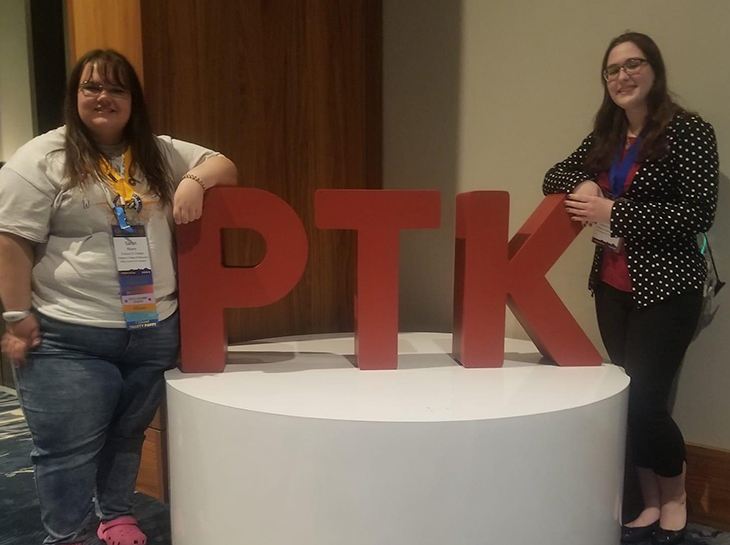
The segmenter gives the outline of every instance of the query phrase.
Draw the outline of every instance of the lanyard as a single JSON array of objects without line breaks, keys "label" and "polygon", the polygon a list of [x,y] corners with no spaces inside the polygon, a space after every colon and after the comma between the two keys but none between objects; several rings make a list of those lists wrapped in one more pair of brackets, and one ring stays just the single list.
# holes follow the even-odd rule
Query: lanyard
[{"label": "lanyard", "polygon": [[[102,157],[100,169],[105,178],[101,186],[106,195],[107,201],[115,216],[117,225],[112,225],[112,237],[120,287],[120,295],[126,326],[128,330],[156,327],[159,319],[154,291],[151,255],[145,227],[132,219],[134,225],[130,225],[126,214],[136,214],[135,210],[125,208],[136,198],[130,180],[131,152],[129,148],[124,152],[121,173],[112,166],[106,157]],[[111,193],[116,193],[117,200]]]},{"label": "lanyard", "polygon": [[610,167],[609,174],[612,196],[613,200],[617,198],[623,193],[627,177],[638,156],[641,147],[642,135],[639,135],[626,152],[622,160],[621,156],[623,149],[618,152]]},{"label": "lanyard", "polygon": [[121,197],[124,202],[128,202],[132,199],[134,192],[130,181],[131,149],[128,147],[123,156],[122,169],[122,173],[119,173],[111,164],[106,157],[102,157],[100,167],[102,172],[114,191]]},{"label": "lanyard", "polygon": [[118,224],[121,229],[126,232],[130,232],[134,230],[128,223],[125,213],[124,205],[133,198],[134,191],[130,183],[130,169],[128,165],[131,165],[131,149],[128,147],[123,156],[122,169],[121,174],[113,167],[106,157],[102,157],[100,167],[105,179],[120,198],[120,202],[121,206],[115,205],[109,190],[105,183],[102,187],[106,195],[108,204],[114,213]]}]

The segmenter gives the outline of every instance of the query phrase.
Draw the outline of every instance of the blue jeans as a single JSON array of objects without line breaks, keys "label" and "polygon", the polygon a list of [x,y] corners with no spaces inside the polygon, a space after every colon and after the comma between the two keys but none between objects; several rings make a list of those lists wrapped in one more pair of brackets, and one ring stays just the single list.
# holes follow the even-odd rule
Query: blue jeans
[{"label": "blue jeans", "polygon": [[95,497],[97,510],[102,521],[132,514],[132,503],[145,431],[153,418],[164,393],[164,371],[175,366],[179,350],[179,320],[177,312],[154,328],[135,331],[75,325],[39,316],[42,339],[40,346],[28,354],[26,364],[15,371],[20,402],[33,438],[32,458],[43,523],[49,535],[44,544],[59,544],[83,541]]}]

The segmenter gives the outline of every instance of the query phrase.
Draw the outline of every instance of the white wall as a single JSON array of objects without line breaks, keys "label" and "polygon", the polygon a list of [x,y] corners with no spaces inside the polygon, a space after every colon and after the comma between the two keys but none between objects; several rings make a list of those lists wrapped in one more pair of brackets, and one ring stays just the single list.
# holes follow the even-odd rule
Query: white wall
[{"label": "white wall", "polygon": [[[730,3],[723,0],[705,0],[691,3],[680,0],[613,1],[573,0],[538,2],[523,0],[384,0],[384,175],[386,188],[440,188],[444,200],[443,226],[439,232],[408,233],[402,236],[401,265],[401,330],[450,330],[451,324],[453,249],[453,201],[456,193],[479,189],[497,189],[511,191],[511,228],[514,233],[541,200],[541,182],[546,170],[571,152],[591,129],[592,119],[601,101],[600,63],[609,39],[629,29],[650,34],[660,46],[668,69],[670,85],[683,105],[701,113],[717,130],[723,176],[718,216],[711,237],[720,269],[730,280],[730,240],[723,235],[728,227],[727,169],[724,160],[730,160],[730,47]],[[730,381],[730,319],[730,296],[727,292],[715,321],[690,348],[680,378],[674,414],[689,441],[730,449],[730,404],[725,402]],[[586,287],[593,249],[586,231],[574,243],[549,274],[550,281],[581,325],[604,354],[594,315],[593,302]],[[513,336],[525,336],[511,316],[507,332]]]},{"label": "white wall", "polygon": [[29,65],[29,41],[27,20],[27,0],[3,0],[0,4],[0,161],[6,161],[11,157],[15,150],[34,136],[34,119],[31,96],[31,71]]}]

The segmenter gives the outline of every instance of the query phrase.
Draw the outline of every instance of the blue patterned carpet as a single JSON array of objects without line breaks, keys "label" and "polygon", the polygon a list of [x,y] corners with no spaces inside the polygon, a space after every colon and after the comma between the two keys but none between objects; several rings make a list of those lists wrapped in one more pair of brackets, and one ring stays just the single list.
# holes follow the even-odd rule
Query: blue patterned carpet
[{"label": "blue patterned carpet", "polygon": [[[30,434],[20,410],[16,396],[0,390],[0,545],[40,545],[45,535],[40,520],[40,514],[33,481],[33,473],[29,456],[31,445]],[[136,494],[136,515],[143,530],[148,536],[148,544],[171,545],[168,506],[144,495]],[[697,525],[690,525],[690,533],[685,545],[730,545],[730,532],[723,532]],[[104,545],[93,535],[98,521],[92,521],[89,526],[91,535],[84,545]],[[539,545],[562,545],[545,543]],[[523,545],[511,543],[506,545]]]}]

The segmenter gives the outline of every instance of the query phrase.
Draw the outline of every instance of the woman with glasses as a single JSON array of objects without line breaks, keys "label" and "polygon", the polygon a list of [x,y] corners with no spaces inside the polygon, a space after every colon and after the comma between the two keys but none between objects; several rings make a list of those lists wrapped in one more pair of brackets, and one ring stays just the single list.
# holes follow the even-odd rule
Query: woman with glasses
[{"label": "woman with glasses", "polygon": [[1,348],[14,365],[19,398],[32,435],[35,476],[47,544],[81,544],[94,505],[101,521],[96,534],[109,545],[144,545],[146,539],[132,515],[132,501],[145,431],[158,408],[164,388],[163,372],[175,365],[179,347],[173,224],[188,223],[201,217],[204,190],[217,185],[235,185],[238,171],[230,160],[201,146],[152,134],[140,82],[128,60],[112,50],[95,50],[80,58],[70,76],[65,103],[65,126],[35,138],[21,148],[0,171],[0,290],[7,330]]},{"label": "woman with glasses", "polygon": [[700,312],[707,265],[696,244],[697,234],[707,231],[714,221],[718,187],[718,159],[714,129],[708,122],[676,105],[669,94],[664,64],[658,47],[647,35],[630,32],[613,39],[606,51],[602,62],[603,102],[596,115],[593,130],[574,153],[548,171],[543,184],[543,193],[568,193],[564,206],[573,221],[594,225],[595,256],[588,286],[595,295],[597,317],[602,338],[612,362],[624,367],[631,379],[628,428],[645,507],[636,519],[622,526],[622,541],[636,543],[651,539],[656,544],[676,544],[683,540],[686,527],[685,446],[682,434],[668,411],[668,400],[673,381],[695,330]]}]

